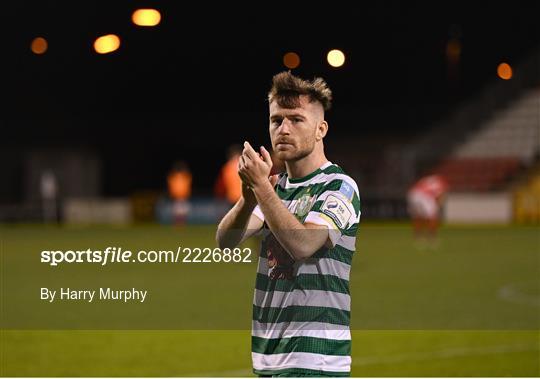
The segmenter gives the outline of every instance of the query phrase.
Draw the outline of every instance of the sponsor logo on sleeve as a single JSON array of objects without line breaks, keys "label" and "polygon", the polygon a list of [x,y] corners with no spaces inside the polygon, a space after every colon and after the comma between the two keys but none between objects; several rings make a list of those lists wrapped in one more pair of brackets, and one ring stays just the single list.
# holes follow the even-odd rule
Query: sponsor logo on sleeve
[{"label": "sponsor logo on sleeve", "polygon": [[352,186],[344,181],[343,181],[340,187],[339,192],[343,194],[347,199],[352,200],[354,194],[354,190]]}]

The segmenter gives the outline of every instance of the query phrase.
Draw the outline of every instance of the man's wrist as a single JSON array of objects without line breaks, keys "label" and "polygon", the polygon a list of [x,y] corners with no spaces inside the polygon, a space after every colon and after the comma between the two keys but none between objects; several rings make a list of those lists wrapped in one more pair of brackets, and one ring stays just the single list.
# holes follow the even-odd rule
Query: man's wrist
[{"label": "man's wrist", "polygon": [[252,210],[258,205],[257,200],[254,194],[252,192],[250,195],[246,196],[242,194],[239,201],[240,201],[240,206],[247,209]]},{"label": "man's wrist", "polygon": [[262,197],[266,196],[271,193],[274,193],[274,189],[269,179],[266,179],[257,184],[252,187],[254,192],[257,196],[258,197]]}]

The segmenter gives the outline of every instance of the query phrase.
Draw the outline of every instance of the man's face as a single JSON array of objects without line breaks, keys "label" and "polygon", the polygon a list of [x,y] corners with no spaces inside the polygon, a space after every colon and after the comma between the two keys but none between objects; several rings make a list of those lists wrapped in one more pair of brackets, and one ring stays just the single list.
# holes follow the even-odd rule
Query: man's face
[{"label": "man's face", "polygon": [[301,96],[299,107],[291,109],[285,108],[281,108],[275,100],[270,103],[270,121],[269,130],[273,149],[277,157],[284,161],[295,161],[304,158],[313,152],[316,142],[316,132],[318,124],[324,120],[324,112],[321,105],[316,102],[310,103],[307,96]]}]

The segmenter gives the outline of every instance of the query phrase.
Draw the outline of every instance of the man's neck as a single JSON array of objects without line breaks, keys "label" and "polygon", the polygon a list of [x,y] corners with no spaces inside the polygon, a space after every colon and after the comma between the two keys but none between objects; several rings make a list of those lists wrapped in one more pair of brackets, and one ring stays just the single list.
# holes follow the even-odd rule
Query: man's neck
[{"label": "man's neck", "polygon": [[319,168],[328,161],[324,154],[324,153],[314,157],[310,155],[296,161],[286,161],[285,164],[287,172],[289,178],[294,179],[305,177]]}]

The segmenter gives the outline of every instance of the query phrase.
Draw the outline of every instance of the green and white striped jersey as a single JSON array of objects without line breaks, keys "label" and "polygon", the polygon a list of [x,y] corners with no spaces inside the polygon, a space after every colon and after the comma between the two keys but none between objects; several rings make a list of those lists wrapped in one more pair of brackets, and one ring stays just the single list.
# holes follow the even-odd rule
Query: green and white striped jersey
[{"label": "green and white striped jersey", "polygon": [[[252,355],[254,374],[267,375],[283,373],[321,373],[336,376],[349,376],[351,362],[350,305],[349,278],[352,259],[355,249],[355,240],[360,218],[360,202],[358,188],[355,182],[337,165],[328,162],[304,178],[290,179],[282,173],[276,186],[276,192],[287,208],[303,223],[310,223],[327,226],[333,248],[323,247],[308,259],[295,262],[279,244],[265,224],[263,228],[263,240],[259,259],[253,304],[252,339]],[[264,216],[259,207],[255,207],[254,214],[264,221]]]}]

